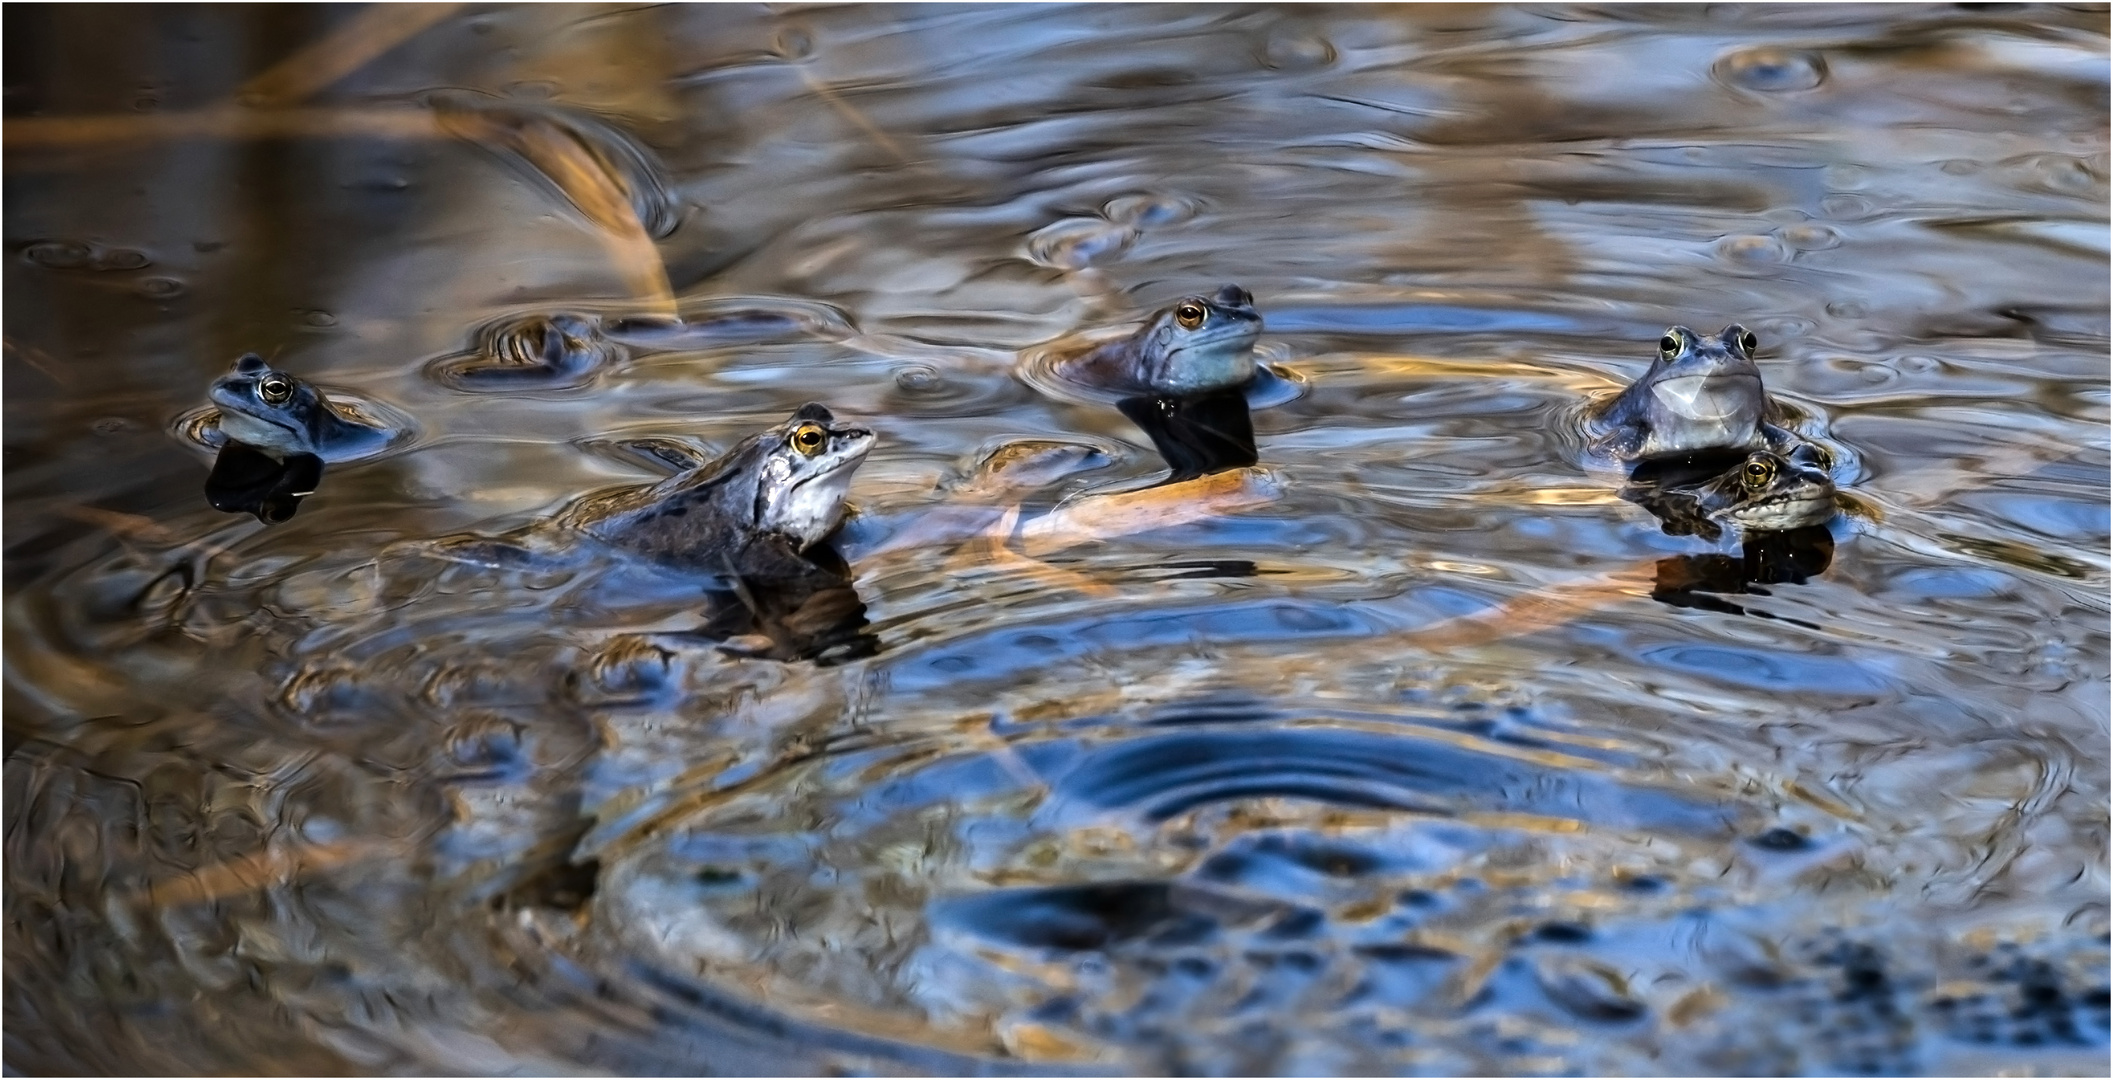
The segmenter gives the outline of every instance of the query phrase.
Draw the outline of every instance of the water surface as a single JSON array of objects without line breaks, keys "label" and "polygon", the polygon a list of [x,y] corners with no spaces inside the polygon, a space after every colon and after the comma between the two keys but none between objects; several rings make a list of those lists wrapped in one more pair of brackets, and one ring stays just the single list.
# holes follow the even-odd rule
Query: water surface
[{"label": "water surface", "polygon": [[[2107,15],[2104,8],[476,7],[389,20],[351,10],[9,8],[6,225],[6,1062],[26,1072],[766,1072],[2097,1073],[2107,1055],[2108,549]],[[723,449],[812,399],[879,432],[841,542],[869,644],[793,662],[701,641],[698,585],[589,551],[511,563],[479,554],[584,494]],[[1739,539],[1667,535],[1583,449],[1581,407],[1640,373],[1665,325],[1755,330],[1765,379],[1834,462],[1845,511],[1780,574],[1755,575]],[[1263,471],[1190,511],[1095,531],[1034,524],[1061,502],[1142,489],[1166,473],[1149,440],[1110,404],[1049,393],[1019,366],[1227,281],[1255,294],[1274,383],[1253,414]],[[383,455],[336,464],[284,525],[211,509],[197,428],[206,385],[248,350],[414,426]],[[1064,444],[1027,486],[977,504],[977,462],[1022,441]],[[1011,543],[959,542],[1019,506]],[[588,344],[542,369],[553,326]]]}]

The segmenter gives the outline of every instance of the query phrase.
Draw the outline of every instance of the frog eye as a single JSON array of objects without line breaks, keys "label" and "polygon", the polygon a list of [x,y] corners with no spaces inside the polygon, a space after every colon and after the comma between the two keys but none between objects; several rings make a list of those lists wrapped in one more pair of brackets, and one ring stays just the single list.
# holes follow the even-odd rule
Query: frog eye
[{"label": "frog eye", "polygon": [[1185,301],[1175,307],[1175,318],[1182,328],[1192,330],[1202,326],[1207,316],[1207,311],[1202,304],[1192,301]]},{"label": "frog eye", "polygon": [[794,449],[804,456],[813,457],[821,452],[826,441],[826,431],[820,424],[806,423],[797,427],[791,435],[790,442]]},{"label": "frog eye", "polygon": [[260,381],[258,385],[259,396],[268,404],[276,405],[283,404],[291,398],[293,391],[292,380],[282,375],[274,374]]},{"label": "frog eye", "polygon": [[1750,489],[1759,489],[1764,487],[1774,479],[1777,469],[1773,462],[1765,459],[1756,459],[1746,463],[1743,468],[1743,479],[1746,487]]},{"label": "frog eye", "polygon": [[1757,352],[1758,346],[1758,340],[1755,334],[1749,331],[1742,331],[1739,337],[1739,343],[1743,351],[1750,356]]},{"label": "frog eye", "polygon": [[1658,344],[1661,357],[1671,359],[1681,351],[1682,345],[1681,336],[1677,331],[1669,330],[1660,340]]}]

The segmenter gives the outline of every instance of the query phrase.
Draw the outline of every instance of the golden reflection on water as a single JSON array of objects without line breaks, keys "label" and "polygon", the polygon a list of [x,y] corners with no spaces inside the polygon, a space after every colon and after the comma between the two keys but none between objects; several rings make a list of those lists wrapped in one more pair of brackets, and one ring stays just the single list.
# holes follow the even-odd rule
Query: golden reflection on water
[{"label": "golden reflection on water", "polygon": [[[1979,1034],[2040,1072],[2102,1066],[2105,851],[2105,12],[2101,9],[976,8],[492,8],[434,3],[330,12],[182,10],[153,21],[12,9],[7,161],[9,261],[8,1066],[16,1071],[962,1071],[1085,1064],[1138,1072],[1971,1072]],[[875,654],[833,664],[769,660],[759,635],[699,641],[693,591],[568,552],[547,514],[664,456],[722,448],[808,399],[879,431],[842,544]],[[1754,324],[1769,384],[1837,458],[1844,503],[1819,570],[1674,608],[1666,584],[1740,549],[1661,533],[1582,450],[1578,414],[1641,370],[1662,325]],[[1275,386],[1253,411],[1262,465],[1174,483],[1115,409],[1037,383],[1036,358],[1118,333],[1171,296],[1229,281],[1256,292]],[[253,348],[415,419],[386,456],[344,463],[292,523],[232,526],[200,506],[189,418],[231,355]],[[577,380],[498,393],[431,377],[501,328],[555,313],[612,338]],[[501,535],[546,542],[517,566],[478,557]]]},{"label": "golden reflection on water", "polygon": [[[178,113],[65,117],[27,117],[7,120],[4,131],[5,148],[22,155],[48,150],[125,149],[114,144],[193,139],[250,139],[379,137],[397,139],[435,138],[447,134],[432,114],[422,109],[399,107],[345,107],[261,108],[233,105]],[[11,170],[49,167],[51,163],[17,157],[9,163]]]},{"label": "golden reflection on water", "polygon": [[314,42],[299,49],[242,85],[236,96],[237,104],[253,107],[281,107],[302,101],[353,73],[390,50],[456,13],[463,5],[455,3],[370,4]]}]

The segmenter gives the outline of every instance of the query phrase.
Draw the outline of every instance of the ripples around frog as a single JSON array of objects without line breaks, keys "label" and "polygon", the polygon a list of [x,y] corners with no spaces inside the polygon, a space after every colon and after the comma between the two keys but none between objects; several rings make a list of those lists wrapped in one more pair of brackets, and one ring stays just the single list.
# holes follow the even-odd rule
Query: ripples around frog
[{"label": "ripples around frog", "polygon": [[[1605,1041],[1594,1060],[1608,1072],[1659,1059],[1731,1071],[1900,1070],[1925,1059],[1929,1039],[1995,1015],[1990,1041],[2082,1045],[2103,1017],[2102,976],[2074,955],[2032,948],[1914,954],[1889,927],[1890,952],[1865,943],[1878,930],[1827,906],[1779,946],[1801,879],[1854,849],[1854,841],[1745,792],[1702,793],[1668,782],[1628,749],[1585,745],[1526,710],[1484,720],[1425,708],[1351,712],[1225,695],[1051,722],[964,715],[936,725],[952,734],[918,737],[842,728],[868,676],[787,682],[776,667],[740,663],[677,696],[575,695],[572,710],[512,705],[491,672],[428,679],[423,721],[361,752],[365,767],[314,761],[278,812],[306,837],[273,864],[257,863],[254,832],[207,820],[231,859],[301,880],[302,904],[256,910],[246,941],[337,941],[331,950],[278,948],[273,977],[360,990],[411,1039],[383,1038],[361,1060],[494,1061],[453,1057],[444,1033],[507,1029],[506,1058],[525,1067],[588,1053],[631,1072],[725,1064],[949,1072],[1094,1069],[1188,1072],[1517,1071],[1587,1029]],[[50,759],[10,773],[46,835],[105,834],[95,772]],[[141,867],[100,887],[154,902],[180,927],[218,897],[227,869],[174,880]],[[202,939],[150,936],[124,947],[145,979],[175,963],[242,971],[246,951]],[[401,861],[392,823],[433,798],[453,807],[424,861]],[[623,680],[671,668],[667,652],[614,644],[586,668]],[[408,992],[434,966],[504,992],[449,1001]],[[443,915],[406,947],[388,931],[406,889]],[[301,971],[368,934],[399,943],[352,969]],[[1780,1042],[1781,1004],[1826,1002],[1805,1042]],[[1860,1034],[1831,1026],[1844,1001],[1880,1021]],[[1765,1007],[1774,1024],[1720,1023]],[[546,1019],[510,1027],[521,1009]]]},{"label": "ripples around frog", "polygon": [[[1020,379],[1043,394],[1062,401],[1096,404],[1115,404],[1123,394],[1068,379],[1059,372],[1061,361],[1121,335],[1096,335],[1072,337],[1022,353],[1016,370]],[[1242,391],[1251,409],[1273,408],[1297,399],[1306,391],[1307,379],[1288,364],[1290,351],[1280,344],[1264,343],[1256,347],[1255,379]]]},{"label": "ripples around frog", "polygon": [[[2104,1072],[2107,1037],[2106,12],[2057,6],[1729,7],[1013,7],[438,6],[353,13],[170,7],[125,25],[63,4],[8,15],[24,65],[8,93],[6,706],[6,1071],[25,1074],[1186,1073],[1694,1074]],[[1585,450],[1582,410],[1643,370],[1663,326],[1752,327],[1768,387],[1832,456],[1846,512],[1825,528],[1706,541],[1666,533]],[[834,565],[778,594],[646,566],[550,523],[578,498],[694,462],[815,399],[876,430]],[[1118,403],[1051,380],[1044,361],[1161,299],[1233,281],[1260,298],[1264,379],[1246,398],[1259,465],[1171,485]],[[341,403],[400,433],[383,454],[331,469],[295,519],[268,527],[199,499],[211,428],[199,391],[234,351],[286,345]],[[1199,470],[1233,460],[1188,437],[1162,443]],[[241,105],[251,78],[309,95]]]},{"label": "ripples around frog", "polygon": [[502,318],[479,329],[468,352],[435,358],[426,367],[429,377],[453,389],[467,391],[565,390],[589,385],[607,368],[624,363],[635,353],[693,352],[753,345],[839,341],[857,332],[844,312],[827,305],[779,298],[714,297],[683,301],[675,314],[643,314],[616,309],[603,313],[529,313]]},{"label": "ripples around frog", "polygon": [[[1596,866],[1570,885],[1577,906],[1549,919],[1590,917],[1593,889],[1626,896],[1626,878],[1668,875],[1734,829],[1741,811],[1623,782],[1596,760],[1419,730],[1412,719],[1283,714],[1250,703],[1220,702],[1204,708],[1042,725],[969,726],[955,740],[860,747],[855,739],[778,768],[766,783],[677,787],[618,829],[596,829],[583,847],[598,859],[604,881],[588,910],[588,941],[665,973],[697,973],[713,983],[751,985],[796,1016],[849,1016],[851,1029],[876,1036],[921,1018],[945,1045],[1077,1065],[1106,1059],[1208,1072],[1296,1069],[1320,1048],[1294,1033],[1315,1025],[1369,1025],[1377,1010],[1416,1008],[1422,995],[1478,991],[1444,984],[1473,963],[1459,946],[1488,933],[1463,924],[1423,945],[1414,932],[1433,915],[1399,903],[1401,895],[1457,897],[1490,888],[1475,868],[1487,863]],[[1299,1047],[1211,1044],[1266,1017],[1272,1041],[1291,1036]],[[1428,985],[1381,987],[1400,952],[1429,968]],[[1477,895],[1462,923],[1501,918],[1509,904]],[[1545,883],[1528,870],[1500,886],[1516,898]]]},{"label": "ripples around frog", "polygon": [[[352,390],[327,385],[322,387],[332,406],[358,425],[380,431],[384,438],[345,441],[350,452],[334,452],[327,446],[321,460],[333,464],[368,461],[405,452],[418,443],[420,428],[410,415],[398,407]],[[227,445],[227,437],[219,428],[219,407],[206,405],[180,412],[169,424],[170,433],[180,441],[211,456]]]},{"label": "ripples around frog", "polygon": [[591,316],[560,313],[523,315],[494,322],[477,331],[473,348],[466,354],[439,358],[428,365],[429,376],[457,390],[562,389],[584,385],[606,365],[623,361],[627,351],[604,336],[599,320]]}]

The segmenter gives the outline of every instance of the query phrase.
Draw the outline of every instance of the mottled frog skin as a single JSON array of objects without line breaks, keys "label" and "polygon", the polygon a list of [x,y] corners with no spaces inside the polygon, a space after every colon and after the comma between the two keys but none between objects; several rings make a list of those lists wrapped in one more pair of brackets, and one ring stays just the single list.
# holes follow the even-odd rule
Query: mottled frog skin
[{"label": "mottled frog skin", "polygon": [[208,396],[220,409],[218,428],[228,439],[280,460],[301,454],[311,454],[326,462],[359,456],[388,441],[388,432],[346,417],[313,385],[273,367],[253,352],[238,359],[231,373],[213,382]]},{"label": "mottled frog skin", "polygon": [[1156,313],[1146,325],[1130,337],[1106,343],[1056,364],[1058,373],[1075,382],[1129,395],[1188,396],[1244,387],[1255,378],[1254,347],[1263,325],[1248,291],[1228,283],[1209,296],[1189,296]]},{"label": "mottled frog skin", "polygon": [[1836,514],[1835,486],[1825,472],[1793,462],[1768,450],[1751,453],[1741,465],[1696,489],[1697,504],[1709,519],[1750,530],[1783,531],[1826,523]]},{"label": "mottled frog skin", "polygon": [[1649,369],[1612,401],[1596,410],[1593,418],[1604,429],[1597,446],[1616,457],[1630,461],[1712,451],[1766,449],[1788,454],[1799,442],[1796,436],[1778,426],[1782,414],[1765,392],[1754,356],[1760,344],[1753,333],[1734,323],[1712,338],[1681,326],[1669,327],[1659,342],[1659,354]]},{"label": "mottled frog skin", "polygon": [[748,573],[811,549],[839,525],[851,476],[876,442],[870,429],[841,423],[822,405],[807,404],[784,423],[746,439],[720,458],[656,484],[590,497],[561,514],[561,523],[665,565],[711,572]]},{"label": "mottled frog skin", "polygon": [[1755,451],[1720,472],[1682,476],[1663,474],[1644,479],[1643,470],[1621,494],[1624,498],[1643,506],[1664,522],[1667,532],[1675,535],[1698,534],[1714,539],[1727,524],[1751,533],[1786,531],[1824,524],[1836,514],[1836,488],[1825,472],[1790,460],[1771,451]]}]

